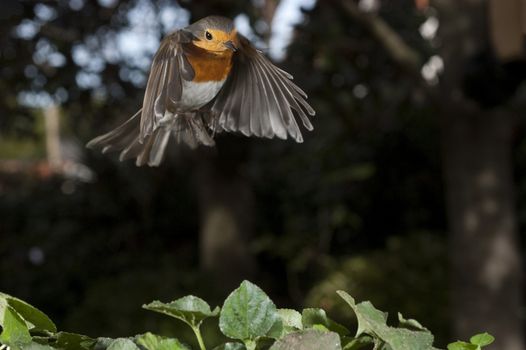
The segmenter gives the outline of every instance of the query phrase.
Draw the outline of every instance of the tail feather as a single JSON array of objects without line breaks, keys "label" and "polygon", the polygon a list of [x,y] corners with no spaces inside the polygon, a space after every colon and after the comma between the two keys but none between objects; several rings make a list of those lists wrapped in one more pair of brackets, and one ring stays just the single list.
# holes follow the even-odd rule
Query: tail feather
[{"label": "tail feather", "polygon": [[[144,138],[143,145],[142,143],[143,148],[141,149],[137,155],[136,162],[136,166],[141,166],[147,164],[151,166],[155,166],[152,164],[150,164],[149,160],[149,156],[152,149],[152,145],[156,136],[157,132],[153,132],[155,133],[151,134]],[[163,154],[161,155],[164,155],[164,150],[165,149],[161,150]],[[140,142],[138,137],[136,142]]]},{"label": "tail feather", "polygon": [[175,119],[173,129],[176,142],[179,144],[183,143],[188,145],[189,147],[193,149],[197,148],[200,143],[207,146],[215,146],[215,142],[206,129],[205,125],[200,117],[193,115],[191,117],[187,117],[183,116]]},{"label": "tail feather", "polygon": [[164,158],[165,150],[169,140],[171,132],[171,130],[167,128],[158,128],[153,135],[149,136],[148,147],[145,147],[143,151],[137,159],[136,165],[140,166],[146,163],[150,166],[159,166]]},{"label": "tail feather", "polygon": [[207,146],[212,146],[216,143],[209,135],[201,119],[194,114],[175,115],[172,120],[159,127],[141,141],[139,137],[140,119],[140,110],[127,121],[115,129],[103,135],[96,137],[87,144],[87,148],[101,148],[103,153],[114,151],[120,151],[119,161],[123,161],[132,158],[136,158],[136,165],[139,166],[147,165],[152,166],[159,166],[164,159],[165,151],[170,139],[170,136],[173,132],[176,143],[181,144],[186,144],[192,148],[196,148],[198,144],[203,144]]},{"label": "tail feather", "polygon": [[134,141],[130,142],[128,146],[122,150],[120,154],[119,159],[121,162],[131,158],[137,157],[138,153],[139,155],[144,147],[144,145],[143,144],[139,142],[138,136],[137,136],[132,140]]},{"label": "tail feather", "polygon": [[93,149],[98,148],[102,148],[102,153],[106,153],[112,151],[117,151],[123,149],[133,142],[137,133],[136,131],[140,123],[140,116],[141,110],[140,110],[123,124],[108,133],[101,135],[89,141],[86,147]]}]

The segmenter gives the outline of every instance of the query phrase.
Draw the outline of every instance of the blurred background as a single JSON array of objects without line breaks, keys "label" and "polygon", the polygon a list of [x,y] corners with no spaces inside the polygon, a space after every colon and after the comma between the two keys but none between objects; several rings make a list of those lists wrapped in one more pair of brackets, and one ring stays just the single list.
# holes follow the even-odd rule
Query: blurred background
[{"label": "blurred background", "polygon": [[[167,301],[192,293],[218,305],[245,277],[260,285],[280,307],[325,307],[333,318],[347,323],[350,312],[338,299],[334,290],[345,289],[359,300],[369,299],[380,309],[418,319],[437,336],[437,346],[487,330],[498,338],[494,349],[524,350],[523,241],[520,234],[526,229],[526,118],[525,54],[526,0],[205,0],[81,0],[31,1],[1,0],[0,19],[0,290],[26,300],[48,313],[61,329],[96,336],[123,336],[147,331],[180,335],[176,324],[139,308],[154,299]],[[234,18],[238,29],[282,67],[291,72],[317,112],[314,131],[304,133],[305,142],[249,139],[236,135],[218,135],[216,148],[193,151],[173,147],[160,168],[137,168],[132,161],[120,163],[115,155],[102,155],[84,148],[85,142],[123,122],[140,107],[150,62],[162,35],[212,13]],[[213,320],[206,324],[212,333]]]}]

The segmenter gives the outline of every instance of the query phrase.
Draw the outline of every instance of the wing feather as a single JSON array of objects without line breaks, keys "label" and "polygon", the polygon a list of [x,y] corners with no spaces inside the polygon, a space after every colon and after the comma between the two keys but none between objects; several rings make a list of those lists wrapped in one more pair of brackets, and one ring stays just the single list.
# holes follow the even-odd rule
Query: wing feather
[{"label": "wing feather", "polygon": [[[303,142],[303,139],[291,109],[292,105],[288,105],[288,100],[286,94],[288,92],[290,92],[286,86],[276,77],[276,73],[267,66],[261,63],[261,65],[264,69],[268,79],[271,85],[271,89],[278,104],[277,104],[283,121],[286,128],[289,132],[292,137],[299,142]],[[293,98],[291,102],[297,103]],[[257,59],[261,59],[259,56]]]},{"label": "wing feather", "polygon": [[[282,93],[282,101],[288,101],[290,104],[290,109],[287,109],[288,115],[292,120],[292,122],[297,125],[291,109],[295,110],[298,114],[303,123],[304,127],[309,131],[313,129],[313,127],[304,110],[305,109],[309,115],[314,115],[315,113],[311,106],[306,102],[304,98],[308,97],[297,85],[293,84],[288,80],[280,79],[279,72],[269,69],[267,69],[268,74],[273,78],[275,84],[278,86],[278,90]],[[301,108],[297,101],[301,103],[304,108]],[[294,98],[287,98],[287,96],[293,96]],[[302,94],[298,94],[298,89]],[[301,137],[301,133],[297,136]],[[295,86],[297,89],[294,89]]]},{"label": "wing feather", "polygon": [[[276,136],[282,139],[287,139],[287,130],[284,124],[283,116],[283,112],[281,109],[281,105],[282,101],[276,96],[275,88],[272,84],[268,73],[266,70],[267,66],[260,64],[255,64],[255,66],[258,70],[258,74],[263,83],[265,94],[259,97],[267,97],[263,99],[267,104],[267,110],[269,114],[271,123],[272,129],[275,132]],[[259,57],[254,57],[255,63],[259,63]]]},{"label": "wing feather", "polygon": [[176,110],[182,94],[182,79],[191,80],[194,73],[184,54],[184,47],[182,44],[189,42],[191,38],[188,33],[183,30],[179,30],[171,34],[164,38],[153,60],[145,92],[141,116],[139,140],[141,142],[158,128],[159,122],[164,116],[165,112]]},{"label": "wing feather", "polygon": [[293,76],[272,64],[261,52],[255,49],[245,37],[238,35],[240,44],[239,50],[235,56],[232,72],[221,91],[211,105],[212,113],[217,117],[217,123],[211,127],[218,127],[226,131],[238,131],[245,135],[271,138],[276,137],[286,139],[288,135],[298,142],[302,142],[303,138],[296,117],[300,119],[307,130],[312,130],[312,125],[308,117],[316,114],[306,100],[307,94],[292,81]]},{"label": "wing feather", "polygon": [[[265,117],[261,118],[259,115],[260,112],[265,105],[262,103],[262,99],[256,98],[254,101],[254,107],[251,111],[251,120],[259,120],[260,124],[261,124],[263,136],[269,138],[274,138],[275,134],[271,124],[270,118]],[[258,86],[259,73],[253,65],[250,65],[250,69],[252,73],[250,76],[251,81],[253,82],[252,87],[251,93],[253,97],[254,96],[262,92],[257,88]]]}]

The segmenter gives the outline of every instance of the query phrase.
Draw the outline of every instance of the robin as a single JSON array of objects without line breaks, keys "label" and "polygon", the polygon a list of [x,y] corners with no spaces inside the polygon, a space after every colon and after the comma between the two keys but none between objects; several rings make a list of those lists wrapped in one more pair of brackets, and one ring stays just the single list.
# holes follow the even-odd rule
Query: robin
[{"label": "robin", "polygon": [[218,16],[209,16],[166,36],[154,57],[145,92],[142,108],[127,121],[115,129],[90,141],[87,146],[91,148],[100,147],[103,153],[110,151],[121,151],[119,159],[136,158],[136,165],[158,166],[162,162],[167,144],[172,134],[177,143],[184,143],[194,148],[198,145],[214,146],[213,135],[221,131],[232,132],[238,131],[247,136],[286,139],[288,135],[298,142],[304,141],[295,116],[299,117],[307,130],[314,129],[307,115],[314,116],[315,112],[306,101],[307,96],[292,80],[292,76],[274,65],[243,36],[237,32],[231,19]]}]

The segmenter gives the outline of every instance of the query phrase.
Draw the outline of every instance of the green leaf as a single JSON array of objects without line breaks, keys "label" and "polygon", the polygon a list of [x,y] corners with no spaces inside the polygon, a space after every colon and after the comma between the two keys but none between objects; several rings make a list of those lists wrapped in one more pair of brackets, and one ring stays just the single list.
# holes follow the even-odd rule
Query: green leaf
[{"label": "green leaf", "polygon": [[362,336],[355,338],[348,337],[344,337],[342,338],[342,342],[343,350],[358,350],[368,346],[370,347],[374,342],[372,337],[366,335],[362,335]]},{"label": "green leaf", "polygon": [[212,311],[208,303],[200,298],[189,295],[191,296],[186,296],[171,302],[172,303],[163,303],[159,301],[154,301],[151,303],[143,306],[144,309],[161,313],[174,317],[194,327],[200,325],[203,320],[209,317],[216,317],[219,313],[219,308],[217,307]]},{"label": "green leaf", "polygon": [[26,345],[23,346],[23,350],[55,350],[55,348],[45,344],[41,344],[36,342],[31,342],[30,344]]},{"label": "green leaf", "polygon": [[405,319],[401,313],[399,311],[398,315],[399,323],[400,327],[417,330],[423,331],[427,331],[429,330],[422,325],[416,320],[412,319]]},{"label": "green leaf", "polygon": [[328,330],[335,332],[342,336],[350,334],[350,331],[345,327],[331,320],[327,317],[326,313],[323,309],[313,308],[307,308],[302,311],[302,323],[304,328],[315,328],[316,325],[321,325]]},{"label": "green leaf", "polygon": [[176,339],[172,338],[167,338],[152,334],[152,333],[148,332],[148,333],[141,335],[137,336],[136,339],[137,344],[143,346],[147,350],[191,350],[184,345]]},{"label": "green leaf", "polygon": [[302,316],[298,311],[291,309],[278,309],[278,318],[266,336],[270,337],[274,339],[278,339],[287,334],[303,329],[302,320],[301,322]]},{"label": "green leaf", "polygon": [[53,343],[53,346],[62,350],[78,350],[83,349],[90,350],[95,343],[95,340],[87,336],[77,334],[73,333],[64,332],[60,332],[56,334],[56,343]]},{"label": "green leaf", "polygon": [[331,332],[324,332],[310,329],[305,331],[290,333],[274,343],[270,350],[295,350],[299,349],[306,350],[342,350],[340,339],[337,333]]},{"label": "green leaf", "polygon": [[245,346],[243,344],[239,343],[231,342],[227,342],[229,343],[222,344],[212,349],[215,350],[246,350]]},{"label": "green leaf", "polygon": [[22,318],[28,325],[28,329],[34,332],[43,331],[47,331],[52,333],[56,333],[57,329],[55,325],[48,316],[41,311],[29,304],[22,300],[4,293],[0,293],[0,300],[5,300],[9,306],[11,306]]},{"label": "green leaf", "polygon": [[494,342],[495,338],[490,334],[485,332],[485,333],[476,334],[470,338],[470,343],[478,345],[482,347],[483,346],[489,345]]},{"label": "green leaf", "polygon": [[430,332],[414,331],[402,328],[396,328],[388,327],[388,332],[382,338],[385,342],[391,346],[393,350],[418,349],[433,349],[433,343],[434,337]]},{"label": "green leaf", "polygon": [[39,343],[37,344],[47,345],[51,342],[56,342],[56,338],[55,338],[48,336],[41,336],[36,335],[32,336],[32,342]]},{"label": "green leaf", "polygon": [[140,350],[137,346],[132,340],[125,338],[119,338],[121,339],[116,339],[111,342],[107,348],[107,350]]},{"label": "green leaf", "polygon": [[0,302],[0,316],[2,331],[0,335],[0,343],[15,347],[26,345],[31,343],[31,337],[27,325],[20,315],[10,306],[6,304],[5,300]]},{"label": "green leaf", "polygon": [[277,312],[282,321],[284,326],[287,327],[298,329],[303,329],[302,319],[302,315],[297,311],[292,309],[278,309]]},{"label": "green leaf", "polygon": [[283,322],[278,316],[270,329],[265,336],[274,339],[278,339],[282,337],[285,333]]},{"label": "green leaf", "polygon": [[457,342],[449,344],[447,348],[449,350],[478,350],[481,348],[477,345],[461,341],[457,341]]},{"label": "green leaf", "polygon": [[258,338],[266,335],[279,317],[274,304],[268,296],[257,286],[245,280],[239,287],[231,293],[225,301],[220,314],[219,325],[221,332],[228,337],[235,339],[243,340],[248,348],[250,348],[246,341],[254,341]]},{"label": "green leaf", "polygon": [[433,349],[433,335],[428,331],[415,331],[403,328],[397,328],[389,327],[386,322],[388,318],[386,314],[378,310],[369,302],[364,302],[356,304],[353,298],[345,292],[339,290],[337,293],[348,303],[355,312],[358,322],[357,336],[367,334],[384,342],[393,350],[397,350],[418,349],[422,350]]},{"label": "green leaf", "polygon": [[93,350],[142,350],[134,343],[133,338],[117,338],[115,339],[111,338],[101,337],[96,339],[96,342],[92,349]]},{"label": "green leaf", "polygon": [[325,326],[321,324],[314,324],[310,329],[318,330],[321,331],[326,332],[330,332],[330,330]]},{"label": "green leaf", "polygon": [[94,350],[104,350],[108,348],[114,340],[115,339],[103,337],[100,337],[96,339],[96,344],[95,342]]},{"label": "green leaf", "polygon": [[379,335],[374,331],[378,328],[386,327],[387,315],[384,313],[374,308],[374,306],[369,302],[363,302],[357,305],[354,299],[350,295],[343,291],[337,291],[337,294],[349,304],[354,311],[356,315],[358,322],[358,327],[357,331],[356,336],[366,333],[372,335]]}]

